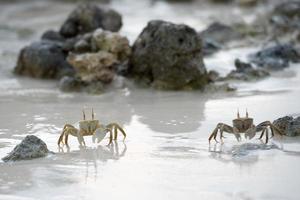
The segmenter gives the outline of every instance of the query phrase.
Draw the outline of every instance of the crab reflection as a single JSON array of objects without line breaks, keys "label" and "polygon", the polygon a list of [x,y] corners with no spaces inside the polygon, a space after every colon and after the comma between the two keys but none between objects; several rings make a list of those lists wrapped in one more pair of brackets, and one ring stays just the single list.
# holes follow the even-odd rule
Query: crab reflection
[{"label": "crab reflection", "polygon": [[254,143],[245,143],[231,146],[227,146],[223,144],[217,145],[219,144],[209,145],[209,147],[210,157],[224,163],[228,163],[232,162],[236,164],[242,165],[245,164],[247,165],[256,163],[259,159],[259,155],[256,151],[275,150],[273,149],[281,150],[281,148],[275,144],[269,144],[269,145],[262,142],[260,144]]}]

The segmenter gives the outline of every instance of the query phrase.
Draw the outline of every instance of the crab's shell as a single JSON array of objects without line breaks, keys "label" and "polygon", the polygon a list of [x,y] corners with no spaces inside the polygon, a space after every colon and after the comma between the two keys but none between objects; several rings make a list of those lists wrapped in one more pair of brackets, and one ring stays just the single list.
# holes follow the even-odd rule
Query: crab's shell
[{"label": "crab's shell", "polygon": [[238,118],[233,120],[233,127],[237,128],[239,132],[239,133],[243,133],[244,132],[253,126],[253,118],[248,118],[244,117],[246,118]]},{"label": "crab's shell", "polygon": [[80,130],[81,130],[87,133],[88,134],[92,134],[97,128],[99,124],[99,120],[84,120],[79,122],[79,126]]}]

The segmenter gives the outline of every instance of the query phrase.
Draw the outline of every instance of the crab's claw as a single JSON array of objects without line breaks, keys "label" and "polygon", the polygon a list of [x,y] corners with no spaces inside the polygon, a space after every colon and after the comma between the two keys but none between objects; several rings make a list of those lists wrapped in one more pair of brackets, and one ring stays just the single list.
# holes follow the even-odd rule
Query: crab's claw
[{"label": "crab's claw", "polygon": [[101,128],[96,129],[95,132],[92,137],[93,143],[94,143],[96,142],[96,138],[97,139],[97,143],[101,142],[105,137],[106,135],[109,131],[108,129],[100,127]]},{"label": "crab's claw", "polygon": [[253,128],[249,128],[249,129],[245,131],[245,138],[248,139],[252,139],[256,134],[256,127],[251,127]]}]

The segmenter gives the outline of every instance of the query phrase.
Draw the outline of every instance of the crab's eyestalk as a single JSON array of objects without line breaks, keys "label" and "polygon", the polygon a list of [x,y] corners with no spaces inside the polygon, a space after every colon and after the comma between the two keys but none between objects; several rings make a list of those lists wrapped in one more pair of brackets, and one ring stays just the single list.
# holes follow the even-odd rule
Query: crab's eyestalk
[{"label": "crab's eyestalk", "polygon": [[83,120],[86,120],[85,112],[86,111],[82,110],[83,114]]},{"label": "crab's eyestalk", "polygon": [[94,120],[94,112],[92,107],[92,120]]},{"label": "crab's eyestalk", "polygon": [[246,110],[246,117],[247,119],[249,115],[247,109]]},{"label": "crab's eyestalk", "polygon": [[237,109],[237,118],[239,119],[240,118],[239,109]]}]

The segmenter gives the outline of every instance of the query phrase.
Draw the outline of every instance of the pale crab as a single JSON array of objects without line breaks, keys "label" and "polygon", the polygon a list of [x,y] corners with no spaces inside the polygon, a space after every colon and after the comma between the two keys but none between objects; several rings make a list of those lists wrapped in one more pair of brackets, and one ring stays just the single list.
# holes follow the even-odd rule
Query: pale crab
[{"label": "pale crab", "polygon": [[208,140],[209,140],[209,143],[213,137],[216,142],[218,142],[216,139],[219,130],[220,132],[220,139],[223,144],[223,138],[226,138],[223,136],[223,132],[234,134],[238,141],[242,140],[240,134],[245,132],[245,136],[246,140],[247,138],[251,139],[255,136],[257,132],[261,132],[261,134],[259,138],[260,140],[265,134],[265,143],[268,143],[269,139],[269,128],[271,131],[271,138],[273,137],[275,133],[276,133],[282,136],[283,134],[278,128],[269,121],[265,121],[261,123],[256,126],[253,123],[253,118],[250,118],[247,109],[246,112],[246,117],[240,117],[239,110],[237,113],[237,118],[232,121],[233,122],[233,126],[228,125],[223,123],[218,123],[216,127],[210,136]]},{"label": "pale crab", "polygon": [[119,124],[115,123],[111,123],[107,125],[100,124],[99,121],[94,119],[94,113],[92,108],[92,119],[90,120],[86,120],[85,113],[84,109],[83,112],[83,120],[79,122],[79,129],[70,124],[65,124],[63,128],[63,130],[58,140],[58,146],[60,146],[60,144],[64,144],[68,147],[69,147],[68,142],[68,136],[71,135],[75,137],[77,137],[78,141],[81,146],[83,145],[86,146],[83,136],[92,136],[93,143],[97,140],[98,143],[103,140],[108,132],[110,133],[109,138],[109,144],[111,144],[113,140],[117,140],[118,132],[119,130],[123,135],[125,140],[126,134],[122,127]]}]

